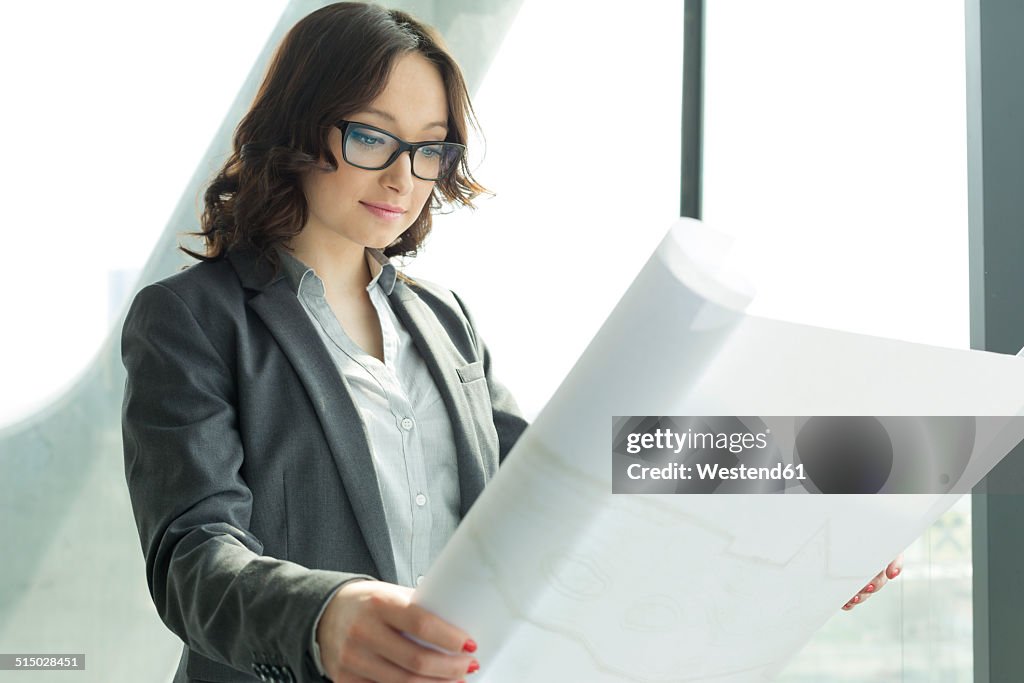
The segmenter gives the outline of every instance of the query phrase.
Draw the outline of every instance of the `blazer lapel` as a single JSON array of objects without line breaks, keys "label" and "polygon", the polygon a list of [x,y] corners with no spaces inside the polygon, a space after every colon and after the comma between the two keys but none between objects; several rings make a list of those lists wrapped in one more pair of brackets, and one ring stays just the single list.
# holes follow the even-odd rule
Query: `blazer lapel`
[{"label": "blazer lapel", "polygon": [[402,280],[396,280],[390,299],[397,316],[403,322],[425,362],[448,409],[456,448],[461,501],[459,514],[464,517],[472,504],[480,494],[486,482],[484,465],[481,459],[479,443],[471,426],[472,414],[455,367],[466,362],[452,345],[446,333],[425,303]]},{"label": "blazer lapel", "polygon": [[235,250],[229,251],[228,256],[246,288],[259,291],[248,301],[249,305],[262,319],[290,361],[310,397],[370,553],[384,581],[397,583],[397,573],[378,482],[366,433],[347,384],[337,369],[298,299],[288,285],[283,273],[271,278],[271,271],[249,250]]}]

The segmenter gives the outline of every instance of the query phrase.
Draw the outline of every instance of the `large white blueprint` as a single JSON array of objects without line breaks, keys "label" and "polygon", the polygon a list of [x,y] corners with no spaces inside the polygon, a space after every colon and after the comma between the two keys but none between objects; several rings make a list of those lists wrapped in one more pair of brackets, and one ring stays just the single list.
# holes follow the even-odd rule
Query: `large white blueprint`
[{"label": "large white blueprint", "polygon": [[[492,683],[531,681],[767,681],[855,593],[955,501],[958,495],[611,495],[612,416],[620,415],[1024,415],[1024,358],[982,352],[945,349],[746,316],[744,287],[717,269],[715,236],[695,222],[681,221],[668,234],[554,396],[514,448],[417,591],[416,601],[473,634],[479,644],[480,680]],[[980,434],[960,484],[972,486],[1024,435],[1019,420],[1005,420],[1003,429]]]}]

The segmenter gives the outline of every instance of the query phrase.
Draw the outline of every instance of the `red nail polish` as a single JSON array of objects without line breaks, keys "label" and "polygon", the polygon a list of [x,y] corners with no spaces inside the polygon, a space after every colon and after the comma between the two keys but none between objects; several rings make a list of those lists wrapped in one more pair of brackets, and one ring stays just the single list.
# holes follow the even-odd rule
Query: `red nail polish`
[{"label": "red nail polish", "polygon": [[872,593],[875,589],[875,588],[874,584],[870,584],[865,588],[865,592]]},{"label": "red nail polish", "polygon": [[900,575],[901,569],[897,568],[893,570],[893,578],[894,578]]},{"label": "red nail polish", "polygon": [[855,604],[860,602],[860,598],[859,595],[857,595],[852,598],[851,602]]},{"label": "red nail polish", "polygon": [[479,664],[476,660],[472,660],[468,668],[467,673],[471,674],[479,670]]},{"label": "red nail polish", "polygon": [[465,652],[471,653],[475,652],[477,648],[477,644],[471,639],[467,639],[464,644],[462,650]]}]

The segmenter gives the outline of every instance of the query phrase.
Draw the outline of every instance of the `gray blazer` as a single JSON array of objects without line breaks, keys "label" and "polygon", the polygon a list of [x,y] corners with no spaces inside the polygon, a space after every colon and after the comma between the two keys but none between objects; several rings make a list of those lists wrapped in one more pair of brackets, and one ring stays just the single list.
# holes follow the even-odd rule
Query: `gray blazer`
[{"label": "gray blazer", "polygon": [[[394,583],[396,572],[385,515],[366,435],[347,387],[282,272],[277,277],[249,250],[237,249],[218,262],[200,263],[139,291],[131,306],[122,331],[122,357],[127,373],[122,413],[125,473],[145,559],[149,590],[161,619],[186,643],[175,683],[192,680],[227,682],[262,680],[322,681],[308,653],[311,628],[323,602],[341,583],[360,575]],[[424,281],[413,287],[399,279],[389,298],[424,358],[452,417],[463,516],[527,425],[512,397],[491,375],[491,359],[460,299],[451,291]]]}]

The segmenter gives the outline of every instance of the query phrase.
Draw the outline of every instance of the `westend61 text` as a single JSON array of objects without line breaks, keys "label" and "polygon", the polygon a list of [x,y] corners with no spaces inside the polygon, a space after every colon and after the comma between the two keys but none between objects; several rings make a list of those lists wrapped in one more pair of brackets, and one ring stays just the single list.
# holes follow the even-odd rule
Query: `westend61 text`
[{"label": "westend61 text", "polygon": [[674,463],[661,467],[649,467],[634,462],[627,469],[627,476],[633,480],[651,479],[656,480],[734,480],[765,480],[786,481],[806,479],[803,464],[777,464],[771,467],[752,467],[742,464],[731,467],[723,467],[716,463],[697,463],[693,465]]}]

